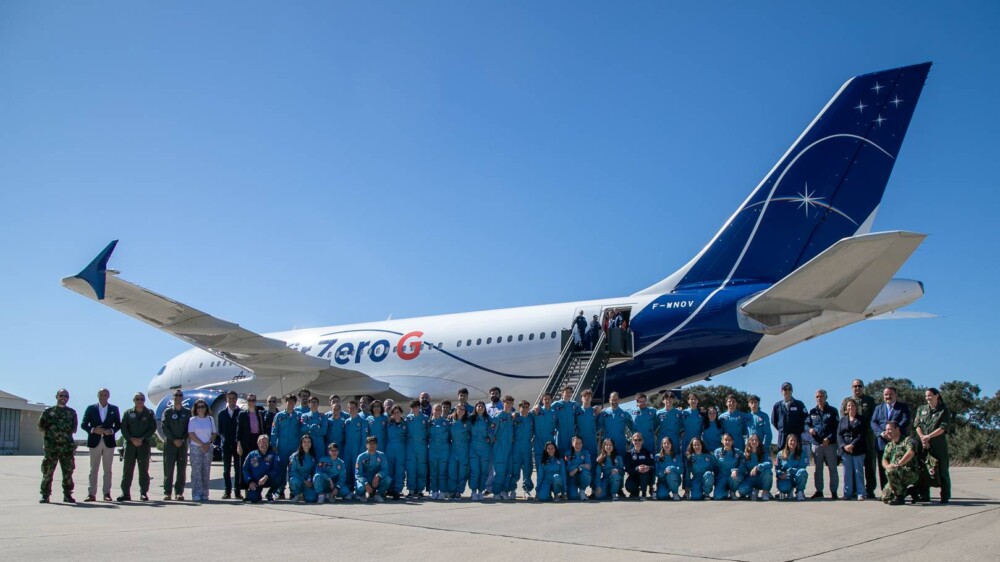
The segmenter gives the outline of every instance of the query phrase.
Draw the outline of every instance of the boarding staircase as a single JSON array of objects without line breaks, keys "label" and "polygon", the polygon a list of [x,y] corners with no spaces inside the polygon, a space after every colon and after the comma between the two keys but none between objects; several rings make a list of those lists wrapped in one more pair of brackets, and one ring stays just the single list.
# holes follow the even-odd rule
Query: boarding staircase
[{"label": "boarding staircase", "polygon": [[561,397],[560,390],[568,385],[574,387],[572,400],[578,400],[583,391],[588,389],[598,394],[597,387],[603,382],[610,361],[621,362],[632,357],[631,336],[627,331],[620,328],[610,328],[602,331],[593,351],[576,351],[572,330],[562,330],[562,351],[535,403],[540,404],[544,394],[549,393],[555,398]]}]

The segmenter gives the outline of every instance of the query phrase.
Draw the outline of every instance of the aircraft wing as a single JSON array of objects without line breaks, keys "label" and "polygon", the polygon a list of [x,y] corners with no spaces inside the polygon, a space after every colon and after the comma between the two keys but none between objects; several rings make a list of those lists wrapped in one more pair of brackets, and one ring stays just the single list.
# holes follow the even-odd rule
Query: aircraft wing
[{"label": "aircraft wing", "polygon": [[281,376],[293,373],[322,373],[336,380],[367,378],[369,383],[376,382],[360,372],[332,367],[330,362],[287,347],[287,342],[267,337],[119,278],[117,271],[107,269],[107,262],[118,240],[111,242],[81,273],[63,279],[62,284],[73,291],[173,335],[193,345],[249,370],[258,376]]},{"label": "aircraft wing", "polygon": [[773,326],[779,317],[789,320],[800,316],[803,320],[825,311],[863,313],[925,238],[926,235],[900,231],[860,235],[843,239],[815,257],[769,288],[744,302],[740,308],[746,315]]}]

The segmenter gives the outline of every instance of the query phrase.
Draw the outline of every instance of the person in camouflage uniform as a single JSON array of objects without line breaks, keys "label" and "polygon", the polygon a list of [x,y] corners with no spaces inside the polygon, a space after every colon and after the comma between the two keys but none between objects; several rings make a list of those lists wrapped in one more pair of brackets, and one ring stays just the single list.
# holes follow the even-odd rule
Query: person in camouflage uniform
[{"label": "person in camouflage uniform", "polygon": [[141,501],[148,501],[148,491],[150,482],[149,469],[149,464],[151,452],[151,439],[156,430],[156,416],[150,408],[145,407],[145,396],[139,391],[133,396],[134,407],[125,411],[122,417],[122,435],[125,440],[125,448],[123,472],[121,485],[122,495],[118,497],[118,502],[131,501],[130,493],[135,466],[139,464],[139,475],[140,497]]},{"label": "person in camouflage uniform", "polygon": [[888,421],[885,428],[889,433],[890,441],[886,446],[882,460],[882,464],[887,474],[887,484],[883,490],[882,501],[887,504],[898,505],[905,503],[905,497],[909,487],[915,485],[919,479],[919,473],[917,469],[917,463],[918,445],[911,439],[902,437],[898,423],[894,421]]},{"label": "person in camouflage uniform", "polygon": [[75,456],[76,444],[74,438],[78,425],[78,419],[75,410],[67,406],[69,395],[67,389],[59,389],[55,396],[57,404],[44,410],[37,425],[44,435],[44,455],[41,466],[42,478],[40,491],[41,495],[40,503],[48,503],[51,492],[53,476],[57,463],[60,467],[62,476],[63,500],[68,503],[77,503],[71,494],[74,488],[73,473],[75,466]]}]

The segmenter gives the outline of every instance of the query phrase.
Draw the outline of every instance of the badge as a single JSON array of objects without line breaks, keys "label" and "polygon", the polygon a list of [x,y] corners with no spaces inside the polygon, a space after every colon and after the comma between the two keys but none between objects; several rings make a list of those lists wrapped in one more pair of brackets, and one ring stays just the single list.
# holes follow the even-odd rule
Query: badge
[{"label": "badge", "polygon": [[137,417],[135,412],[131,412],[129,417],[132,419],[135,419]]},{"label": "badge", "polygon": [[178,416],[175,412],[172,416],[173,421],[178,419]]}]

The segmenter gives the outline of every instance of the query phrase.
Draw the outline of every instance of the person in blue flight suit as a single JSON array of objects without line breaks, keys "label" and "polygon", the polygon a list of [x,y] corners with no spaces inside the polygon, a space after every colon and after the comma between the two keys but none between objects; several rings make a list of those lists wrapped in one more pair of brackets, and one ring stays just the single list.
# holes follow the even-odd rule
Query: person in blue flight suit
[{"label": "person in blue flight suit", "polygon": [[297,399],[294,394],[286,394],[285,399],[285,409],[275,415],[271,430],[270,441],[275,449],[280,460],[277,476],[274,479],[274,484],[280,500],[285,498],[284,492],[287,479],[287,463],[291,456],[297,449],[302,433],[302,425],[299,414],[295,409]]},{"label": "person in blue flight suit", "polygon": [[[687,398],[688,408],[682,411],[683,429],[683,434],[680,451],[686,456],[691,439],[695,437],[702,438],[702,434],[706,423],[706,417],[699,408],[699,399],[697,395],[693,393],[689,393]],[[685,497],[690,497],[690,492],[689,471],[685,469],[683,479],[683,484],[685,491]]]},{"label": "person in blue flight suit", "polygon": [[471,490],[471,501],[478,501],[482,500],[490,470],[490,458],[492,447],[490,430],[491,420],[484,402],[476,402],[474,412],[470,418],[470,440],[471,444],[469,457],[470,473],[469,485]]},{"label": "person in blue flight suit", "polygon": [[782,499],[790,499],[794,490],[797,501],[805,501],[804,493],[808,480],[808,474],[809,458],[808,449],[803,449],[799,436],[794,433],[789,433],[784,448],[777,454],[774,472],[776,476],[776,485]]},{"label": "person in blue flight suit", "polygon": [[705,420],[705,424],[702,430],[702,438],[704,446],[709,450],[713,452],[722,446],[722,436],[724,432],[722,427],[722,423],[719,419],[718,412],[714,406],[710,406],[706,411]]},{"label": "person in blue flight suit", "polygon": [[427,481],[428,469],[428,434],[429,418],[421,412],[421,404],[419,400],[414,400],[410,402],[411,413],[407,415],[404,422],[406,429],[407,446],[406,453],[406,476],[409,498],[422,498],[424,486]]},{"label": "person in blue flight suit", "polygon": [[387,442],[385,449],[386,456],[389,467],[389,475],[392,479],[389,495],[398,500],[402,493],[405,476],[407,453],[407,427],[402,414],[402,406],[393,404],[390,411],[391,415],[386,428]]},{"label": "person in blue flight suit", "polygon": [[690,439],[686,455],[685,470],[688,474],[686,479],[689,484],[689,496],[691,500],[702,500],[707,497],[711,497],[715,482],[715,472],[716,460],[714,455],[708,452],[701,437],[694,436]]},{"label": "person in blue flight suit", "polygon": [[514,500],[513,486],[510,482],[511,476],[511,460],[514,440],[513,411],[514,399],[510,394],[503,397],[503,410],[492,418],[490,427],[492,435],[493,447],[493,493],[497,500]]},{"label": "person in blue flight suit", "polygon": [[328,419],[326,415],[318,411],[318,407],[319,401],[318,397],[314,396],[309,399],[309,411],[300,416],[302,423],[302,432],[311,436],[315,451],[326,451],[326,445],[325,441],[328,430]]},{"label": "person in blue flight suit", "polygon": [[769,415],[760,410],[760,398],[755,395],[751,395],[748,399],[748,404],[751,412],[747,415],[748,433],[757,435],[766,452],[770,455],[773,437]]},{"label": "person in blue flight suit", "polygon": [[[345,423],[349,417],[347,413],[342,411],[342,407],[339,397],[335,396],[331,400],[331,411],[327,413],[327,433],[324,440],[326,444],[337,443],[339,450],[343,451],[345,443],[344,438],[344,433]],[[350,464],[351,461],[344,459]]]},{"label": "person in blue flight suit", "polygon": [[[359,404],[355,399],[348,402],[348,411],[349,417],[344,423],[344,453],[346,459],[356,459],[365,449],[368,433],[368,423],[366,418],[361,415]],[[353,473],[349,474],[349,482],[352,486],[355,484]]]},{"label": "person in blue flight suit", "polygon": [[448,491],[448,467],[450,456],[450,421],[444,417],[442,404],[438,403],[433,406],[431,418],[428,425],[429,443],[428,459],[429,463],[430,499],[435,500],[445,499],[443,491]]},{"label": "person in blue flight suit", "polygon": [[742,472],[743,456],[741,452],[735,449],[733,437],[725,432],[722,437],[722,447],[715,450],[717,476],[716,477],[714,500],[728,499],[733,500],[742,478]]},{"label": "person in blue flight suit", "polygon": [[[585,389],[581,394],[581,405],[578,411],[576,423],[577,429],[577,433],[583,441],[584,449],[590,453],[592,459],[596,459],[599,453],[600,445],[598,441],[597,434],[599,409],[592,404],[593,396],[593,391],[589,389]],[[592,474],[592,481],[596,483],[597,477],[597,468],[595,464]]]},{"label": "person in blue flight suit", "polygon": [[723,431],[733,437],[734,447],[737,451],[741,451],[745,448],[746,438],[749,432],[747,418],[746,414],[738,410],[738,402],[734,394],[729,394],[726,399],[727,411],[722,413],[718,418],[722,425]]},{"label": "person in blue flight suit", "polygon": [[555,413],[552,407],[552,397],[550,393],[545,393],[542,398],[542,405],[536,405],[531,415],[534,429],[533,440],[534,444],[535,466],[536,474],[543,455],[545,443],[555,440],[555,428],[556,424]]},{"label": "person in blue flight suit", "polygon": [[773,483],[773,467],[770,457],[769,451],[765,449],[758,436],[754,433],[748,438],[743,457],[743,479],[739,487],[740,498],[767,501],[771,499],[770,490]]},{"label": "person in blue flight suit", "polygon": [[659,426],[659,420],[656,409],[648,405],[648,396],[641,392],[636,395],[636,408],[630,412],[633,423],[633,431],[642,434],[644,443],[648,449],[655,450],[656,446],[659,442],[656,438]]},{"label": "person in blue flight suit", "polygon": [[298,450],[291,457],[288,462],[288,483],[291,497],[293,501],[304,501],[312,503],[317,501],[318,495],[313,485],[313,479],[316,467],[316,458],[312,437],[307,433],[301,436]]},{"label": "person in blue flight suit", "polygon": [[387,427],[389,418],[388,414],[384,410],[382,401],[378,400],[373,400],[370,406],[370,413],[366,418],[368,425],[368,434],[377,438],[382,447],[385,447],[387,443]]},{"label": "person in blue flight suit", "polygon": [[312,395],[310,389],[301,389],[298,393],[298,405],[295,409],[295,412],[300,415],[300,416],[309,412],[309,401]]},{"label": "person in blue flight suit", "polygon": [[280,467],[283,463],[279,457],[270,446],[270,438],[266,435],[259,435],[257,443],[258,449],[249,454],[242,468],[243,481],[247,486],[246,502],[259,503],[262,498],[262,491],[266,486],[268,502],[273,499],[274,486],[278,482]]},{"label": "person in blue flight suit", "polygon": [[592,469],[595,465],[589,452],[584,449],[582,440],[579,436],[575,436],[572,441],[572,447],[569,453],[565,458],[566,463],[567,489],[568,500],[587,501],[586,489],[592,485]]},{"label": "person in blue flight suit", "polygon": [[464,408],[466,411],[466,413],[469,417],[474,411],[474,405],[470,404],[468,401],[469,392],[467,388],[460,388],[457,394],[458,403],[455,408]]},{"label": "person in blue flight suit", "polygon": [[580,409],[579,404],[572,400],[573,387],[567,386],[562,389],[562,399],[553,403],[551,407],[555,417],[555,428],[557,432],[557,448],[561,451],[569,451],[572,447],[572,439],[577,433],[577,429],[576,424]]},{"label": "person in blue flight suit", "polygon": [[318,494],[317,501],[322,504],[328,496],[331,501],[336,497],[343,499],[350,497],[351,490],[347,482],[347,474],[348,466],[343,459],[339,458],[339,446],[335,443],[330,443],[327,447],[328,454],[320,459],[317,463],[315,473],[313,477],[313,489]]},{"label": "person in blue flight suit", "polygon": [[681,409],[675,408],[674,393],[668,390],[665,390],[661,393],[663,398],[663,407],[656,412],[658,432],[657,433],[657,443],[662,443],[663,437],[669,437],[674,445],[674,449],[680,453],[681,441],[680,437],[683,429],[683,413]]},{"label": "person in blue flight suit", "polygon": [[588,325],[584,312],[582,309],[574,319],[573,324],[573,336],[577,351],[583,351],[586,347],[586,332]]},{"label": "person in blue flight suit", "polygon": [[450,426],[450,436],[451,440],[450,455],[448,466],[448,497],[452,499],[460,499],[464,493],[466,485],[469,480],[470,447],[471,439],[471,425],[469,411],[460,403],[453,411]]},{"label": "person in blue flight suit", "polygon": [[366,497],[369,502],[383,502],[385,496],[391,485],[391,478],[388,474],[388,464],[384,453],[378,450],[377,438],[369,435],[366,439],[366,451],[358,456],[355,466],[355,492],[358,497]]},{"label": "person in blue flight suit", "polygon": [[532,479],[533,456],[532,441],[534,431],[533,420],[530,414],[530,404],[527,400],[523,400],[518,405],[519,411],[513,415],[514,443],[511,458],[511,474],[508,491],[513,494],[519,479],[521,481],[525,499],[529,499],[534,486]]},{"label": "person in blue flight suit", "polygon": [[617,392],[612,392],[609,397],[610,407],[602,411],[598,421],[598,428],[604,438],[610,438],[615,444],[616,451],[627,451],[627,437],[626,432],[630,433],[634,431],[634,427],[632,417],[626,411],[619,407],[619,396]]},{"label": "person in blue flight suit", "polygon": [[674,443],[670,437],[662,437],[660,452],[655,456],[657,482],[656,495],[656,500],[665,500],[672,499],[676,501],[682,499],[679,490],[684,470],[684,464],[683,455],[674,448]]},{"label": "person in blue flight suit", "polygon": [[597,479],[594,488],[594,498],[599,499],[609,499],[616,502],[623,489],[623,480],[625,471],[623,458],[616,452],[612,439],[603,439],[600,453],[596,459],[595,464],[597,468]]},{"label": "person in blue flight suit", "polygon": [[565,490],[566,476],[566,463],[560,455],[554,442],[550,441],[544,445],[542,458],[538,470],[538,489],[537,500],[541,502],[550,501],[554,498],[561,498]]}]

